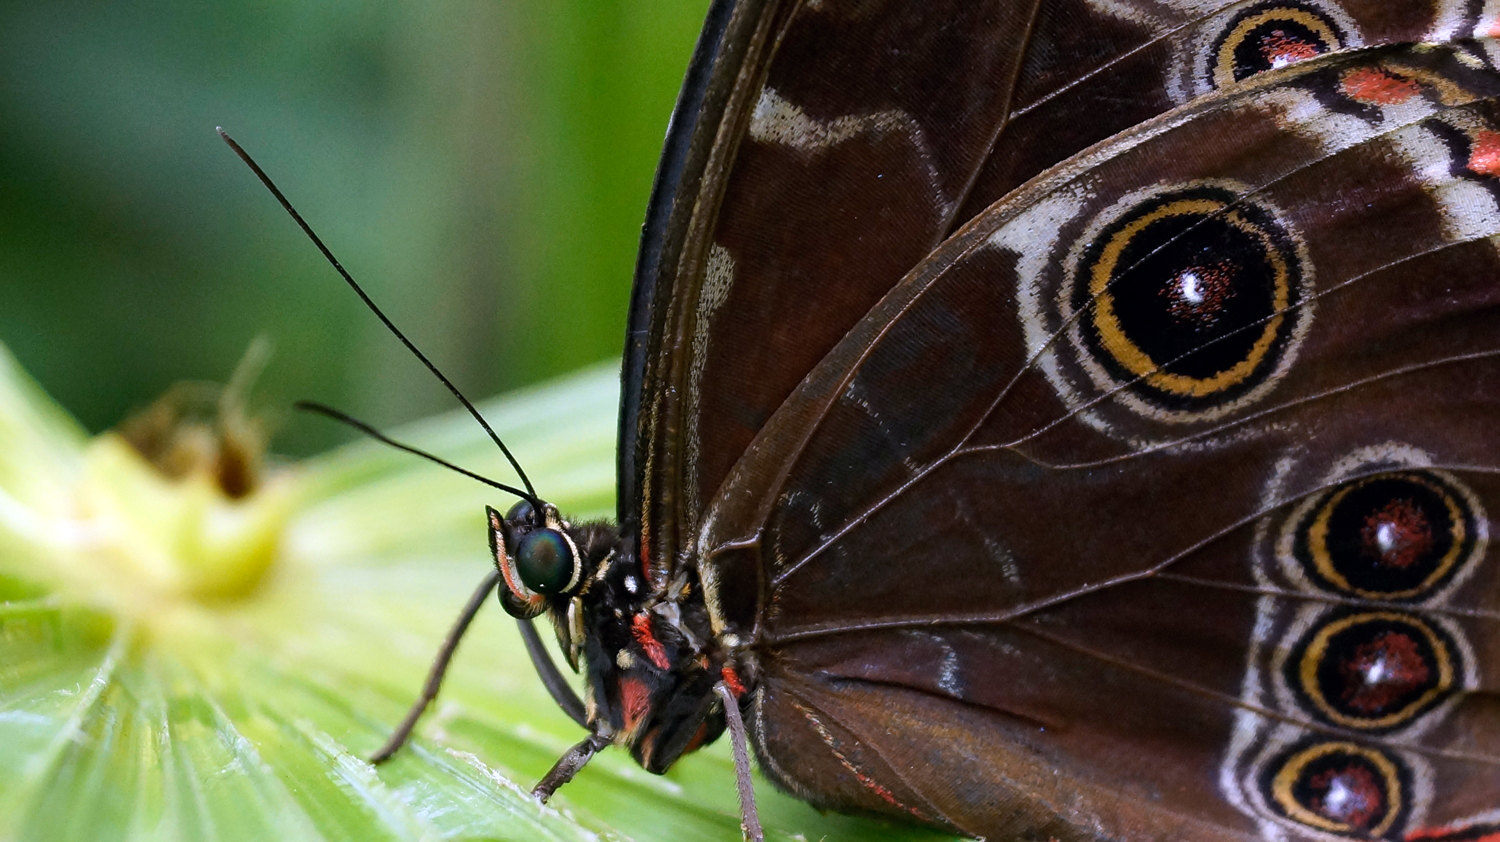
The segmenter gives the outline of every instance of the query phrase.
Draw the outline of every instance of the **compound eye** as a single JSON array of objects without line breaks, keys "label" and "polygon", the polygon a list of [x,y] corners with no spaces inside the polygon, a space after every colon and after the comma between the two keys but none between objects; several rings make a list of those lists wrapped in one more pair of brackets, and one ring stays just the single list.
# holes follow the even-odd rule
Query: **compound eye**
[{"label": "compound eye", "polygon": [[515,524],[520,523],[528,525],[533,525],[535,515],[534,514],[535,510],[530,501],[523,499],[513,505],[504,519],[509,523]]},{"label": "compound eye", "polygon": [[521,538],[515,552],[516,571],[523,585],[529,590],[537,594],[554,595],[566,592],[575,585],[579,574],[579,564],[571,543],[561,532],[550,528],[541,528],[528,533]]}]

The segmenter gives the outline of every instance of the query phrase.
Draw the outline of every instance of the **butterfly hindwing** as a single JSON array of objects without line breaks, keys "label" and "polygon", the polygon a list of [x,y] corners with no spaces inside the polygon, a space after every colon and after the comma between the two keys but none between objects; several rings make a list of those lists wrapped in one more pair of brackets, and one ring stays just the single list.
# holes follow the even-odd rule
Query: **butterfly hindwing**
[{"label": "butterfly hindwing", "polygon": [[760,570],[758,626],[731,629],[762,641],[760,737],[768,768],[815,801],[916,815],[981,835],[1066,826],[1059,838],[1247,838],[1385,837],[1483,830],[1500,800],[1500,711],[1493,703],[1500,652],[1500,574],[1486,552],[1500,456],[1491,433],[1500,398],[1500,206],[1491,149],[1500,150],[1500,76],[1486,41],[1324,56],[1200,101],[1118,136],[988,208],[916,268],[858,323],[770,420],[709,507],[701,540],[711,605],[748,567]]},{"label": "butterfly hindwing", "polygon": [[636,528],[648,579],[695,565],[717,635],[759,654],[752,727],[770,777],[817,805],[875,810],[980,834],[1045,838],[1482,838],[1496,826],[1498,733],[1489,665],[1500,659],[1495,565],[1487,560],[1488,512],[1498,505],[1489,419],[1494,419],[1500,153],[1492,44],[1462,40],[1495,26],[1493,11],[1473,0],[1391,3],[1372,0],[727,1],[714,4],[659,175],[636,287],[622,424],[621,522]]}]

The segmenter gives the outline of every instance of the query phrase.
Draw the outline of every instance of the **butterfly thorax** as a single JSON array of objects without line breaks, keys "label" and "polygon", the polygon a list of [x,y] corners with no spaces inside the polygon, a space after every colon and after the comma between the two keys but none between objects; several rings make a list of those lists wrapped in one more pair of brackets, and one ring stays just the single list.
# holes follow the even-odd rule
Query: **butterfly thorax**
[{"label": "butterfly thorax", "polygon": [[683,755],[715,740],[726,726],[713,686],[720,680],[725,659],[712,634],[700,587],[685,573],[666,583],[646,583],[632,553],[615,551],[598,568],[587,589],[578,596],[582,608],[584,696],[590,727],[611,735],[615,744],[627,747],[643,768],[659,774]]},{"label": "butterfly thorax", "polygon": [[572,526],[547,505],[541,517],[525,502],[503,517],[489,510],[492,549],[502,577],[500,600],[510,614],[524,620],[547,613],[567,663],[583,675],[586,724],[591,731],[627,749],[648,772],[664,773],[681,755],[713,742],[725,729],[724,711],[713,687],[724,680],[738,693],[744,691],[723,647],[714,634],[700,584],[689,569],[664,580],[647,578],[629,540],[612,525],[598,522]]}]

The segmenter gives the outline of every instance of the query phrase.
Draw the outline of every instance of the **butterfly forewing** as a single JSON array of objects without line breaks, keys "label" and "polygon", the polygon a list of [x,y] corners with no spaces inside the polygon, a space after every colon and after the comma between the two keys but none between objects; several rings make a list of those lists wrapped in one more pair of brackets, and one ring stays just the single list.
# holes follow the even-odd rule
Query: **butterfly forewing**
[{"label": "butterfly forewing", "polygon": [[[1249,72],[1361,45],[1449,36],[1473,24],[1471,13],[1442,4],[1404,3],[1398,11],[1370,4],[1186,2],[1153,5],[1079,0],[989,0],[979,3],[892,2],[716,3],[678,115],[643,248],[627,370],[642,388],[627,390],[622,428],[623,519],[642,517],[643,556],[663,571],[680,554],[690,555],[700,512],[758,429],[846,330],[940,241],[1018,184],[1084,147],[1236,78],[1222,66],[1248,54]],[[673,165],[674,147],[692,150],[686,168]],[[707,93],[690,98],[699,76]]]},{"label": "butterfly forewing", "polygon": [[[700,508],[766,418],[858,316],[945,236],[974,173],[1003,123],[1034,3],[990,2],[785,4],[763,11],[775,26],[756,62],[740,68],[746,94],[741,110],[724,115],[716,161],[726,167],[697,195],[689,230],[699,239],[684,246],[668,302],[662,302],[663,354],[645,391],[655,396],[639,423],[652,432],[643,477],[646,545],[653,562],[679,551],[669,534],[694,535]],[[933,64],[931,55],[949,55],[953,64]],[[952,25],[933,28],[940,17]]]}]

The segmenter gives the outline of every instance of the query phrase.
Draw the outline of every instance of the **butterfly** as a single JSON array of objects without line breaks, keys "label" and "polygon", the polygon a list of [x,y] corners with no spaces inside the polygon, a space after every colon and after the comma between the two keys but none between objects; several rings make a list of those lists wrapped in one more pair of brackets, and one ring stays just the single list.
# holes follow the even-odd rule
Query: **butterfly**
[{"label": "butterfly", "polygon": [[[610,744],[656,773],[728,730],[774,784],[821,808],[882,814],[994,840],[1500,840],[1500,561],[1490,553],[1488,510],[1500,510],[1500,84],[1497,6],[1475,0],[719,0],[712,4],[667,137],[643,236],[624,351],[617,524],[572,524],[527,484],[510,513],[488,512],[495,564],[456,625],[422,698],[378,758],[397,749],[436,690],[455,641],[492,590],[520,622],[544,683],[589,735],[537,787],[546,797]],[[544,615],[586,691],[575,696],[530,623]]]}]

